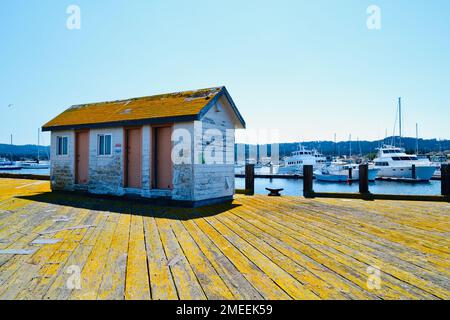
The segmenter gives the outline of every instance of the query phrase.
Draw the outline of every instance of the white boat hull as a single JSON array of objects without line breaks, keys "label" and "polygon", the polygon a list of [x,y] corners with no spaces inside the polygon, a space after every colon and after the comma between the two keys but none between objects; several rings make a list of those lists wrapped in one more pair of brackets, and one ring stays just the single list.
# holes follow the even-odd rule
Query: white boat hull
[{"label": "white boat hull", "polygon": [[[315,173],[316,178],[318,181],[335,182],[339,182],[358,181],[359,179],[359,170],[357,169],[352,171],[352,177],[350,180],[349,173],[347,170],[340,170],[339,172],[327,174],[324,174],[320,172]],[[379,170],[377,169],[369,169],[368,180],[371,181],[375,181]]]},{"label": "white boat hull", "polygon": [[[413,172],[411,166],[400,166],[396,167],[390,167],[380,168],[378,174],[378,178],[385,178],[408,179],[413,179]],[[423,181],[429,181],[433,176],[435,174],[436,168],[432,166],[416,166],[416,180]]]}]

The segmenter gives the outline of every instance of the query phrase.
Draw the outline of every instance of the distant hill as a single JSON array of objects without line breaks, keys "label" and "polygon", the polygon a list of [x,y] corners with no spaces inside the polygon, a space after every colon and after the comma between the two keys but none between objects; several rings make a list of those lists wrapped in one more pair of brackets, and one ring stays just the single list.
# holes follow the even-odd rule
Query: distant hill
[{"label": "distant hill", "polygon": [[[23,146],[4,144],[0,144],[0,158],[4,157],[9,159],[12,155],[13,160],[33,159],[37,159],[37,145],[23,145]],[[350,151],[350,141],[335,143],[331,141],[311,141],[302,143],[305,147],[311,149],[316,149],[326,155],[348,155]],[[392,137],[377,141],[351,141],[352,155],[370,155],[376,152],[376,148],[383,144],[391,144]],[[425,154],[435,152],[450,150],[450,140],[424,139],[419,139],[419,154]],[[294,143],[280,143],[279,151],[281,157],[289,155],[294,151],[298,149],[299,142]],[[402,138],[402,146],[406,149],[408,153],[415,153],[416,145],[416,138]],[[50,146],[39,146],[40,160],[46,160],[49,156]],[[271,146],[262,145],[267,148],[269,157],[271,154]],[[248,158],[249,145],[245,145],[246,157]],[[396,140],[398,146],[398,137]]]},{"label": "distant hill", "polygon": [[[302,145],[309,149],[317,149],[325,155],[333,156],[334,155],[348,155],[350,152],[350,144],[351,146],[352,155],[360,155],[358,154],[373,156],[377,148],[384,144],[391,144],[392,140],[392,136],[383,140],[371,141],[347,141],[335,143],[331,141],[318,141],[302,142]],[[424,154],[450,150],[450,140],[424,139],[419,139],[419,153]],[[279,148],[280,158],[289,155],[294,151],[297,150],[300,142],[294,143],[280,143]],[[402,138],[402,147],[404,147],[408,153],[416,153],[416,138]],[[262,149],[267,147],[269,157],[271,154],[271,146],[261,145]],[[245,146],[246,156],[248,159],[249,145]],[[396,145],[398,145],[398,137],[395,137]]]},{"label": "distant hill", "polygon": [[[9,159],[12,157],[14,161],[29,159],[37,159],[38,151],[38,145],[24,145],[20,146],[18,145],[0,144],[0,158],[5,158]],[[49,146],[39,146],[39,156],[40,160],[48,160],[49,156],[50,148]]]}]

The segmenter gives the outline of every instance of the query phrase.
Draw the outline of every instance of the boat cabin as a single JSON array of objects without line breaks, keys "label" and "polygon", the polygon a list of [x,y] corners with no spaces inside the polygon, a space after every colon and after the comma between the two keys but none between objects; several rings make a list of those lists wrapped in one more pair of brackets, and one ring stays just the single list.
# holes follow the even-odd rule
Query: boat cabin
[{"label": "boat cabin", "polygon": [[169,200],[192,206],[228,201],[232,199],[234,194],[234,147],[235,139],[234,130],[245,128],[245,123],[228,92],[225,87],[211,88],[116,101],[79,105],[71,107],[43,126],[43,131],[51,131],[51,165],[50,170],[52,190],[76,191],[117,196],[138,196],[144,198]]}]

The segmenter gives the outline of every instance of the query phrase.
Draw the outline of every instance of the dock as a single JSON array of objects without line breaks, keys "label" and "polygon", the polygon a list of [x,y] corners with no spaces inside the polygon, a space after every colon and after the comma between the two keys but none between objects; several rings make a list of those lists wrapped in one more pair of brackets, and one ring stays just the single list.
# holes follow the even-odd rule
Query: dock
[{"label": "dock", "polygon": [[450,204],[445,202],[424,202],[319,198],[250,196],[236,195],[233,203],[192,209],[188,208],[161,207],[118,199],[101,199],[86,195],[51,193],[49,181],[0,178],[0,299],[249,299],[431,299],[450,299]]}]

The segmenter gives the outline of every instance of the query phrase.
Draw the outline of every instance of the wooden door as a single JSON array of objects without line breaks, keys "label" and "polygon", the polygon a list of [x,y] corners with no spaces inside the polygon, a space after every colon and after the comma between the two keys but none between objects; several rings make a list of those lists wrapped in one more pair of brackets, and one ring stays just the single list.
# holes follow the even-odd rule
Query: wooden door
[{"label": "wooden door", "polygon": [[172,189],[172,172],[173,168],[171,156],[172,148],[171,134],[172,134],[172,126],[168,126],[166,127],[156,127],[154,131],[154,157],[153,157],[155,166],[154,169],[154,182],[157,189]]},{"label": "wooden door", "polygon": [[75,143],[75,180],[76,184],[84,185],[88,183],[89,158],[89,131],[83,131],[81,132],[76,132]]},{"label": "wooden door", "polygon": [[142,143],[141,130],[142,129],[138,128],[125,129],[125,186],[131,188],[141,188],[141,162],[142,156],[141,149]]}]

